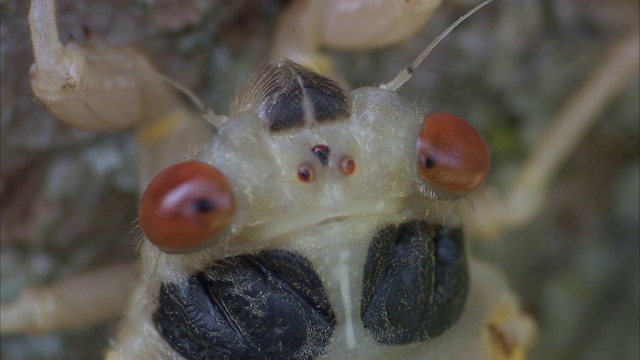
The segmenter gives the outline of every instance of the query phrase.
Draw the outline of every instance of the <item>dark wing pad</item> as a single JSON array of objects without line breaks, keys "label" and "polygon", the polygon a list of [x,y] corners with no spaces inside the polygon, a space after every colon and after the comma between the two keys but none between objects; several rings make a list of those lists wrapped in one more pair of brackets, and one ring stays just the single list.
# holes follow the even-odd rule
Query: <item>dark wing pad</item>
[{"label": "dark wing pad", "polygon": [[154,314],[154,321],[160,333],[175,350],[187,359],[312,359],[327,351],[336,323],[335,316],[318,275],[304,257],[288,251],[275,250],[262,252],[255,255],[243,255],[225,259],[204,270],[193,275],[180,284],[162,283],[159,294],[159,305]]},{"label": "dark wing pad", "polygon": [[411,221],[398,225],[389,225],[380,230],[373,239],[365,262],[361,309],[361,316],[365,327],[378,342],[391,345],[419,342],[440,335],[457,321],[463,309],[468,289],[468,270],[463,245],[463,237],[461,229],[452,229],[434,226],[424,221]]}]

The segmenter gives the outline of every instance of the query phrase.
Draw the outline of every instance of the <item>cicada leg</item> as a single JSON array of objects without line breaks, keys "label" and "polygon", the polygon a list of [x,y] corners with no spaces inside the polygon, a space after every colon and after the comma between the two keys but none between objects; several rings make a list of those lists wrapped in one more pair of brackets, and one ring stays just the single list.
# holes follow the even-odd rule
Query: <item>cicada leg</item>
[{"label": "cicada leg", "polygon": [[129,296],[136,282],[137,275],[134,265],[114,265],[86,273],[68,277],[54,284],[26,289],[14,303],[1,306],[2,319],[0,330],[1,334],[20,333],[43,333],[74,328],[88,324],[104,322],[113,318],[120,314],[128,302]]},{"label": "cicada leg", "polygon": [[[72,126],[95,131],[114,131],[135,128],[138,142],[137,154],[139,182],[141,189],[161,170],[188,157],[211,135],[214,129],[184,104],[166,78],[156,73],[154,67],[142,53],[132,47],[115,47],[92,35],[83,44],[72,42],[63,46],[58,37],[55,0],[31,0],[29,19],[35,63],[30,69],[31,86],[35,95],[56,118]],[[25,289],[22,295],[12,304],[2,306],[2,333],[17,332],[44,332],[97,323],[116,316],[123,312],[136,275],[131,266],[123,267],[116,266],[72,277],[50,285]]]},{"label": "cicada leg", "polygon": [[140,185],[144,186],[161,170],[191,154],[196,146],[207,139],[206,123],[185,106],[162,75],[157,74],[153,66],[141,52],[132,47],[115,47],[92,35],[84,44],[74,42],[64,45],[59,41],[55,10],[55,0],[32,0],[29,19],[35,62],[30,71],[32,89],[37,98],[42,101],[55,117],[72,126],[95,131],[111,131],[136,128],[139,142]]},{"label": "cicada leg", "polygon": [[331,59],[320,50],[324,48],[340,49],[353,51],[378,48],[402,42],[417,32],[425,26],[433,13],[441,5],[441,0],[397,1],[374,2],[368,1],[352,1],[347,5],[338,0],[322,1],[299,0],[292,2],[279,18],[272,46],[272,56],[283,56],[304,65],[317,72],[330,76],[334,76]]},{"label": "cicada leg", "polygon": [[[586,80],[566,102],[544,131],[528,159],[520,171],[516,181],[502,198],[491,191],[478,194],[465,214],[468,233],[475,237],[491,238],[509,229],[525,224],[538,214],[544,204],[547,194],[548,187],[561,167],[608,105],[625,87],[629,81],[638,77],[640,51],[638,34],[634,34],[616,43],[607,51],[600,65],[595,68]],[[472,209],[483,209],[476,212]]]}]

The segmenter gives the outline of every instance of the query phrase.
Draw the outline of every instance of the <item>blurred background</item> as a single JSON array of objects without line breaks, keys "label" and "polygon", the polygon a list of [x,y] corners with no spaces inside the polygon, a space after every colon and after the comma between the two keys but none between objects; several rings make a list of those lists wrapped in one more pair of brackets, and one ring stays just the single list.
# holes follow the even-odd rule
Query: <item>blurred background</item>
[{"label": "blurred background", "polygon": [[[606,109],[554,181],[544,210],[530,224],[495,238],[472,242],[476,255],[501,266],[526,309],[539,323],[539,338],[531,354],[531,359],[639,359],[640,254],[639,82],[636,76]],[[28,1],[0,0],[0,193],[1,197],[0,256],[0,301],[10,301],[28,284],[38,284],[109,264],[133,261],[136,242],[132,229],[136,214],[137,193],[133,158],[134,140],[130,133],[100,134],[72,129],[52,118],[29,90],[28,70],[33,60],[28,39]],[[508,187],[543,128],[617,40],[638,30],[639,3],[635,0],[497,0],[461,25],[439,45],[400,93],[407,99],[429,104],[431,111],[449,111],[471,121],[485,136],[492,152],[492,170],[486,190],[500,192]],[[57,2],[61,41],[86,38],[88,31],[115,44],[134,44],[147,52],[162,72],[191,88],[218,113],[226,113],[233,98],[251,72],[268,52],[274,21],[289,1],[263,0],[217,1],[193,0],[81,1],[61,0]],[[403,44],[369,52],[332,52],[339,73],[353,88],[387,82],[449,25],[478,2],[469,0],[446,0],[424,30]],[[95,359],[106,350],[115,323],[51,334],[4,336],[0,339],[0,359]]]}]

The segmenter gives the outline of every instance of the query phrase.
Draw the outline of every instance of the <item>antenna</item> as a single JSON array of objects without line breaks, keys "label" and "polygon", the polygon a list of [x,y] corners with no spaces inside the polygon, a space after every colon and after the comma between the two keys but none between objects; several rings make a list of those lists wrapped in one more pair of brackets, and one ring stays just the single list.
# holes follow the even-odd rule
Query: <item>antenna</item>
[{"label": "antenna", "polygon": [[172,86],[176,89],[181,92],[188,97],[199,110],[201,115],[207,122],[211,124],[217,129],[224,123],[229,119],[223,115],[218,115],[214,113],[212,109],[204,104],[190,89],[165,75],[152,71],[146,71],[151,75],[158,78]]},{"label": "antenna", "polygon": [[407,82],[411,77],[414,71],[441,40],[463,21],[483,7],[494,0],[486,0],[462,16],[446,29],[442,34],[435,38],[431,44],[407,67],[400,71],[394,79],[387,83],[380,85],[380,88],[395,91]]}]

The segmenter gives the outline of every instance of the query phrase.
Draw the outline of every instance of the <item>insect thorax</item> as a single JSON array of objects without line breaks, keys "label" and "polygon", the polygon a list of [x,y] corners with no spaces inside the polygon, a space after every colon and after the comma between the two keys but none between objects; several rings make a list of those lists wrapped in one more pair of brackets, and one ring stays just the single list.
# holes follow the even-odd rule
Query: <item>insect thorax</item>
[{"label": "insect thorax", "polygon": [[237,206],[236,218],[229,228],[198,250],[187,254],[165,254],[147,245],[146,267],[155,283],[150,289],[159,293],[153,319],[162,336],[174,349],[187,358],[241,359],[254,357],[311,359],[331,351],[346,352],[364,348],[395,346],[423,342],[446,331],[460,315],[467,294],[468,276],[460,228],[446,226],[427,184],[418,176],[416,144],[424,117],[394,92],[368,87],[349,92],[336,83],[286,60],[265,66],[251,83],[251,90],[241,97],[230,120],[221,126],[216,136],[196,157],[221,171],[231,184]]}]

